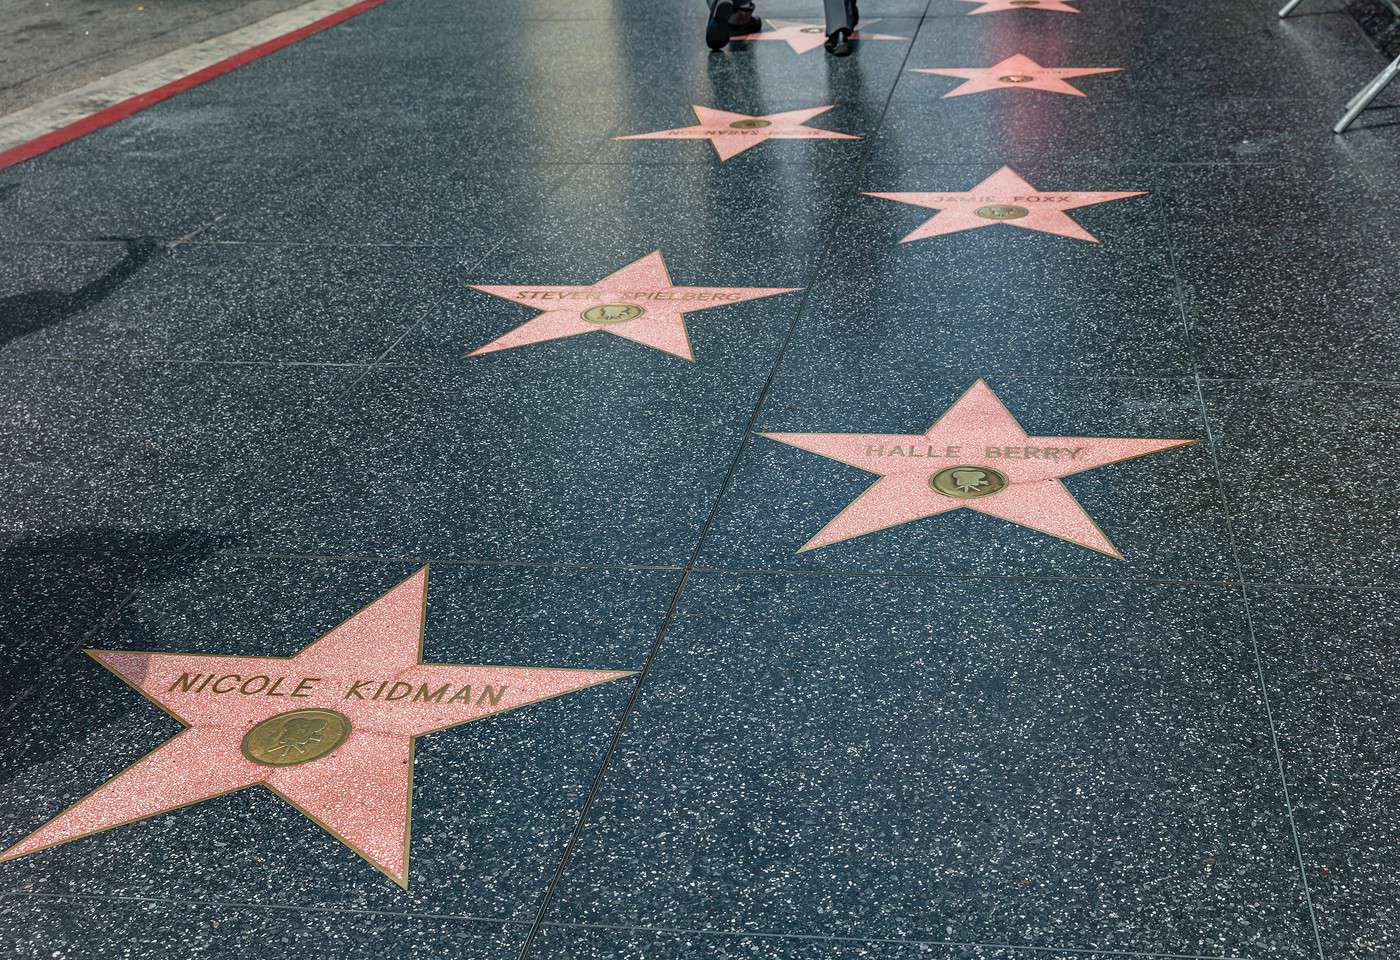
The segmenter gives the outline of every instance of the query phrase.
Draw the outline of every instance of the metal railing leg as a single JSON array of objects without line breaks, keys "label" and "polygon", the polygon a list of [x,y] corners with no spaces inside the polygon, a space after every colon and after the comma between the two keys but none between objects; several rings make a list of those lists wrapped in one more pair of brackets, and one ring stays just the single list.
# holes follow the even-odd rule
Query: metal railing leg
[{"label": "metal railing leg", "polygon": [[1289,16],[1304,0],[1288,0],[1285,6],[1278,12],[1278,17],[1283,18]]},{"label": "metal railing leg", "polygon": [[1339,134],[1345,132],[1354,121],[1370,104],[1400,73],[1400,57],[1397,57],[1369,83],[1349,102],[1345,113],[1332,130]]},{"label": "metal railing leg", "polygon": [[1384,72],[1366,83],[1346,104],[1345,110],[1350,110],[1363,101],[1376,85]]}]

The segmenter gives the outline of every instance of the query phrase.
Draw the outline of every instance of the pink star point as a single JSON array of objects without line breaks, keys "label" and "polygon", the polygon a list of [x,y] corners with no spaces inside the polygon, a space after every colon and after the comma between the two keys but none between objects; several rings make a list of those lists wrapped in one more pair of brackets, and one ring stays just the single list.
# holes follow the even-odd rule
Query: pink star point
[{"label": "pink star point", "polygon": [[969,11],[967,15],[976,15],[1013,10],[1032,10],[1078,14],[1082,12],[1074,7],[1066,0],[961,0],[961,2],[977,4],[977,9]]},{"label": "pink star point", "polygon": [[709,140],[722,163],[770,139],[804,140],[825,139],[840,139],[857,140],[861,137],[818,128],[807,127],[804,123],[832,109],[831,105],[757,116],[741,114],[693,105],[699,123],[693,126],[612,138],[618,140],[671,139]]},{"label": "pink star point", "polygon": [[468,285],[473,289],[535,308],[540,313],[498,338],[468,353],[472,357],[525,345],[601,331],[694,363],[694,358],[684,315],[694,312],[792,292],[801,288],[743,288],[674,286],[661,251],[657,250],[623,267],[591,285]]},{"label": "pink star point", "polygon": [[[423,663],[421,659],[427,580],[426,566],[292,657],[263,657],[92,650],[87,654],[184,726],[183,730],[0,854],[3,862],[253,786],[263,786],[282,798],[403,888],[408,884],[410,816],[415,738],[628,676],[632,671],[590,670]],[[273,750],[257,755],[247,745],[258,730],[272,730]]]},{"label": "pink star point", "polygon": [[963,84],[942,96],[948,98],[1002,89],[1036,90],[1080,97],[1087,96],[1082,91],[1066,81],[1075,78],[1122,71],[1121,68],[1091,67],[1087,68],[1052,68],[1043,66],[1025,55],[1015,54],[990,67],[982,68],[923,68],[911,70],[917,73],[952,77],[965,80]]},{"label": "pink star point", "polygon": [[1146,195],[1146,191],[1090,192],[1039,191],[1008,166],[1004,167],[966,192],[866,192],[870,196],[937,210],[937,214],[904,237],[901,243],[1001,224],[1093,243],[1100,242],[1067,214],[1069,210],[1117,200]]},{"label": "pink star point", "polygon": [[[968,509],[1011,522],[1118,559],[1123,556],[1062,483],[1063,478],[1098,467],[1196,443],[1194,439],[1162,439],[1029,436],[983,380],[979,380],[924,433],[903,435],[807,433],[765,433],[761,436],[873,473],[879,478],[797,550],[802,553],[959,509]],[[966,496],[955,495],[935,485],[940,482],[965,484]]]},{"label": "pink star point", "polygon": [[[823,46],[827,39],[825,28],[819,24],[771,19],[766,22],[774,29],[733,37],[732,40],[755,41],[784,41],[799,55]],[[851,35],[851,39],[858,41],[903,41],[909,38],[868,32],[862,29]],[[878,20],[862,21],[863,28],[868,28],[879,22]]]}]

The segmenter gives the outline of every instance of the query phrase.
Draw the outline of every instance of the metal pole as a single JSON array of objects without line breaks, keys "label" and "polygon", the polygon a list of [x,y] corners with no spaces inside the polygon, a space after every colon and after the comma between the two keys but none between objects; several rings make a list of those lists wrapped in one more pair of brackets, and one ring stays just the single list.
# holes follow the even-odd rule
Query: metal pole
[{"label": "metal pole", "polygon": [[1333,128],[1334,133],[1344,133],[1354,121],[1400,72],[1400,57],[1398,57],[1384,69],[1350,102],[1344,115]]},{"label": "metal pole", "polygon": [[1363,100],[1372,89],[1379,81],[1380,74],[1367,83],[1347,102],[1345,109],[1350,110]]},{"label": "metal pole", "polygon": [[1289,16],[1304,0],[1288,0],[1285,6],[1279,11],[1278,16],[1282,18]]}]

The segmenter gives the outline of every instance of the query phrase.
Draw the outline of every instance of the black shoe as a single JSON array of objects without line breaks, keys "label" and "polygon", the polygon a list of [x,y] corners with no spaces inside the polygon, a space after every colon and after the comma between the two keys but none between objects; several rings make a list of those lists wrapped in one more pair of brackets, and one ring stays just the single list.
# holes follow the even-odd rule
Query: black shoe
[{"label": "black shoe", "polygon": [[729,22],[734,13],[734,4],[729,0],[712,0],[706,32],[706,42],[710,49],[717,51],[722,49],[728,45],[731,35]]},{"label": "black shoe", "polygon": [[754,3],[750,0],[741,0],[733,4],[733,12],[728,21],[731,38],[739,37],[755,33],[762,32],[762,19],[754,15]]},{"label": "black shoe", "polygon": [[850,39],[852,31],[845,28],[840,28],[828,37],[824,45],[827,52],[836,57],[847,57],[854,51]]}]

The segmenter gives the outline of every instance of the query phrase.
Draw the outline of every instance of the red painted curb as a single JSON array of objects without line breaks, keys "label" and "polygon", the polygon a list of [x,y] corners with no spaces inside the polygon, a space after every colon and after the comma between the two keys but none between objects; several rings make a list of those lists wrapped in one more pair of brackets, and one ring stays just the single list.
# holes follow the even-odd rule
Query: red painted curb
[{"label": "red painted curb", "polygon": [[110,106],[47,134],[0,153],[0,170],[4,169],[46,152],[98,129],[107,126],[160,102],[342,22],[381,4],[387,0],[363,0],[357,3],[297,29],[259,44],[179,79]]}]

